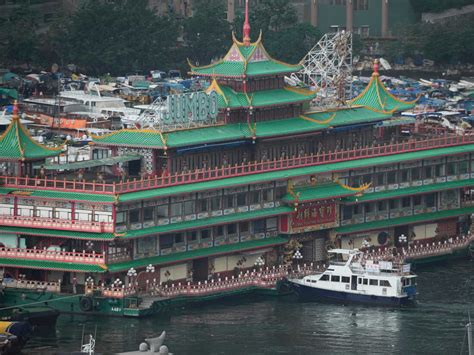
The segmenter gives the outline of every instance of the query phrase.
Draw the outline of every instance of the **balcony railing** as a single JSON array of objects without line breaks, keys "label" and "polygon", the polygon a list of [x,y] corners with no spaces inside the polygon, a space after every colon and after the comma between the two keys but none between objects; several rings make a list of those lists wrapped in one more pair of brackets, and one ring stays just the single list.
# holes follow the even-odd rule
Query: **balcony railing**
[{"label": "balcony railing", "polygon": [[109,194],[124,193],[156,188],[208,181],[232,177],[304,167],[368,158],[440,148],[474,143],[474,134],[469,133],[462,135],[449,134],[427,139],[413,139],[393,144],[387,143],[354,149],[340,150],[317,154],[286,158],[277,160],[268,160],[256,162],[251,162],[215,168],[199,169],[193,171],[131,180],[125,182],[109,183],[104,183],[59,179],[0,176],[0,186],[15,188],[22,188],[55,190]]},{"label": "balcony railing", "polygon": [[44,291],[59,293],[61,290],[61,282],[45,281],[41,281],[21,279],[4,279],[2,282],[2,286],[6,288],[17,288],[37,290],[46,290]]},{"label": "balcony railing", "polygon": [[87,264],[105,264],[105,259],[104,254],[92,252],[89,253],[85,252],[77,252],[57,251],[42,249],[5,248],[3,246],[0,250],[0,258],[7,258],[25,260],[35,260],[48,261],[72,263]]},{"label": "balcony railing", "polygon": [[57,219],[42,217],[11,216],[0,216],[0,225],[27,227],[47,229],[65,230],[74,231],[89,232],[100,233],[107,232],[114,233],[114,224],[111,222],[97,222],[73,220]]}]

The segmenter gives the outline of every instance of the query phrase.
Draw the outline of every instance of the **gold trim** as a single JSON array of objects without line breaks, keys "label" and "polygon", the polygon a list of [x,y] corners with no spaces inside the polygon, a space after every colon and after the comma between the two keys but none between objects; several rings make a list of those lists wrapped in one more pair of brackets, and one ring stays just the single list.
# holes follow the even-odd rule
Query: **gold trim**
[{"label": "gold trim", "polygon": [[335,113],[332,115],[327,119],[322,121],[316,120],[312,118],[308,117],[304,115],[300,115],[300,119],[301,118],[308,121],[319,124],[326,124],[330,122],[336,117],[337,113]]},{"label": "gold trim", "polygon": [[369,188],[372,184],[372,182],[364,184],[358,187],[352,187],[345,184],[340,181],[341,180],[335,179],[334,182],[338,184],[345,189],[355,192],[362,192]]}]

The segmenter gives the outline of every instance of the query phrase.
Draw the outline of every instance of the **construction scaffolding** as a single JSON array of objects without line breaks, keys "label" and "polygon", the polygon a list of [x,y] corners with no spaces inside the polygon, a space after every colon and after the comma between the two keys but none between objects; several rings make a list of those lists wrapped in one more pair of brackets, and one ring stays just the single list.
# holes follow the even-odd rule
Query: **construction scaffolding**
[{"label": "construction scaffolding", "polygon": [[343,106],[351,98],[352,92],[352,32],[341,31],[334,33],[329,33],[325,34],[303,59],[303,69],[295,75],[296,77],[307,85],[314,87],[318,92],[317,98],[314,101],[314,105],[323,107],[334,106]]}]

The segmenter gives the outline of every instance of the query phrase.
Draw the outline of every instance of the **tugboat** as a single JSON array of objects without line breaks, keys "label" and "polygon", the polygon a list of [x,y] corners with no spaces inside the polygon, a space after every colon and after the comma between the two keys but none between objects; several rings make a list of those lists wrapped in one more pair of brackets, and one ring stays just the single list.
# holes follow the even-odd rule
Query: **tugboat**
[{"label": "tugboat", "polygon": [[328,252],[330,259],[329,265],[323,273],[309,275],[299,279],[288,279],[289,284],[300,298],[312,300],[321,300],[341,302],[355,302],[371,304],[399,306],[413,302],[416,296],[416,275],[410,274],[410,264],[398,264],[388,261],[381,261],[377,263],[371,260],[364,260],[363,253],[358,250],[340,249],[333,249]]}]

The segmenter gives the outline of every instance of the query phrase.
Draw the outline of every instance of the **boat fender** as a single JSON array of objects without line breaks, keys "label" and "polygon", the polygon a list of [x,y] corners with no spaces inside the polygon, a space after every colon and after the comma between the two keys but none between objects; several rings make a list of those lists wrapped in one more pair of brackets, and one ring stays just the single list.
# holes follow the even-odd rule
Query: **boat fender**
[{"label": "boat fender", "polygon": [[79,304],[81,311],[86,312],[88,312],[92,310],[93,308],[93,302],[92,298],[88,297],[82,297],[80,300],[80,304]]}]

